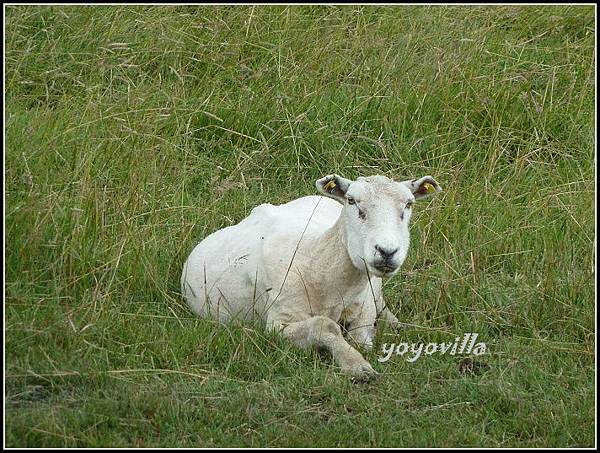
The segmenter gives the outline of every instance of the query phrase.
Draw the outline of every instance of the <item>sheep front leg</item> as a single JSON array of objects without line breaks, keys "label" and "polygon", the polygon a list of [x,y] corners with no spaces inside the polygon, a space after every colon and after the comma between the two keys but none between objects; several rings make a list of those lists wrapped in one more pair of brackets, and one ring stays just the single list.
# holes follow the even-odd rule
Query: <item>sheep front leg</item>
[{"label": "sheep front leg", "polygon": [[400,323],[396,316],[386,307],[385,307],[383,311],[380,314],[381,319],[389,325],[390,327],[395,328],[400,327]]},{"label": "sheep front leg", "polygon": [[389,326],[394,329],[400,326],[400,323],[394,314],[384,304],[382,297],[381,302],[383,309],[377,314],[378,310],[376,304],[367,302],[348,311],[346,319],[346,328],[349,337],[353,339],[359,346],[369,351],[373,348],[373,341],[375,334],[375,324],[377,317]]},{"label": "sheep front leg", "polygon": [[390,311],[385,302],[382,294],[376,301],[376,306],[378,314],[378,318],[388,324],[392,328],[396,328],[400,326],[400,323],[396,316]]},{"label": "sheep front leg", "polygon": [[272,320],[269,324],[270,329],[280,330],[283,335],[302,348],[317,347],[322,347],[328,350],[332,355],[334,360],[341,368],[344,373],[349,374],[361,380],[367,380],[375,376],[377,373],[358,351],[348,344],[343,337],[340,326],[329,318],[322,316],[315,316],[302,321],[288,323]]},{"label": "sheep front leg", "polygon": [[346,311],[343,315],[348,336],[360,346],[368,351],[372,350],[373,344],[373,340],[375,332],[375,322],[377,313],[375,303],[368,301],[361,304],[356,304]]}]

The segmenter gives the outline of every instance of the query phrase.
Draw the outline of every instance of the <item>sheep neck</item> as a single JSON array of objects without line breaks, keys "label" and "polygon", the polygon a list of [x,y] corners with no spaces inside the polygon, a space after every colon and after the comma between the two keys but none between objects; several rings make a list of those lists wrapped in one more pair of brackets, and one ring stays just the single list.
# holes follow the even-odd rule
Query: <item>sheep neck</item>
[{"label": "sheep neck", "polygon": [[328,270],[325,272],[319,272],[319,286],[322,288],[336,288],[341,292],[340,282],[343,282],[343,293],[347,293],[362,290],[367,283],[368,277],[366,273],[361,271],[355,267],[347,251],[347,242],[342,219],[340,215],[334,225],[328,229],[319,236],[314,238],[313,247],[314,253],[311,268],[321,270]]}]

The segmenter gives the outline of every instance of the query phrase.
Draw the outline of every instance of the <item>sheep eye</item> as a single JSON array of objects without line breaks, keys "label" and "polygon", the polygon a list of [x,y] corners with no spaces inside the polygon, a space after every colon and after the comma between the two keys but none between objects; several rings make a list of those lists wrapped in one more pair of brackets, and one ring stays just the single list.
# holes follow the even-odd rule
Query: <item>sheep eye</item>
[{"label": "sheep eye", "polygon": [[407,209],[411,209],[413,204],[412,202],[408,202],[407,204],[406,202],[405,208]]},{"label": "sheep eye", "polygon": [[353,205],[355,204],[355,200],[351,197],[349,197],[347,198],[348,204]]}]

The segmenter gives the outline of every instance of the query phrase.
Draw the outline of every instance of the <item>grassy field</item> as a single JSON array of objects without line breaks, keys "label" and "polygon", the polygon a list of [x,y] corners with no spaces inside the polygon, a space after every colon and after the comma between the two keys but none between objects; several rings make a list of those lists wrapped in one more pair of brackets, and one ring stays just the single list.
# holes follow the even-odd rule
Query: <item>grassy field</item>
[{"label": "grassy field", "polygon": [[[595,209],[594,60],[595,14],[593,6],[395,7],[288,7],[6,6],[5,53],[5,445],[10,447],[191,446],[318,446],[489,447],[594,446],[595,404]],[[257,325],[221,325],[194,317],[179,295],[179,278],[183,262],[195,244],[212,231],[242,220],[258,203],[281,203],[314,192],[315,179],[334,172],[349,178],[380,173],[400,180],[432,174],[445,191],[414,209],[411,250],[400,275],[385,284],[385,296],[400,320],[410,325],[396,332],[383,328],[368,359],[382,375],[376,382],[358,385],[340,373],[328,356],[299,349]],[[410,363],[400,356],[378,363],[383,343],[449,341],[466,332],[476,332],[489,349],[476,373],[463,373],[462,356],[434,354]]]}]

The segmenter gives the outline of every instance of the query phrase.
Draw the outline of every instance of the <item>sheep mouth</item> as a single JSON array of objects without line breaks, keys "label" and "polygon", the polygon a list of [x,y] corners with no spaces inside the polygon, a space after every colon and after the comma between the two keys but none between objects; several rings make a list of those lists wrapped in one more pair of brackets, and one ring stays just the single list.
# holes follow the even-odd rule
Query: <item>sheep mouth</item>
[{"label": "sheep mouth", "polygon": [[380,263],[382,264],[377,264],[373,266],[377,273],[382,274],[379,276],[388,276],[394,273],[398,268],[398,266],[390,265],[391,264]]}]

